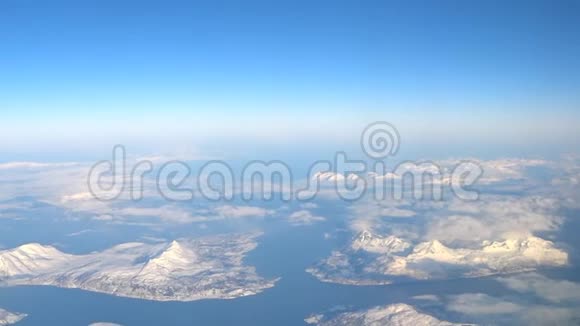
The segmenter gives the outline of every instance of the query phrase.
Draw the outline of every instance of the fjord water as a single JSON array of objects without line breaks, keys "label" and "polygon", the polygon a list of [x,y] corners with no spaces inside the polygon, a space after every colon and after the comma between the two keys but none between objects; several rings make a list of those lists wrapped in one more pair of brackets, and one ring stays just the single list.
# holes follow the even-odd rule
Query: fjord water
[{"label": "fjord water", "polygon": [[305,325],[303,319],[312,314],[331,310],[368,308],[377,305],[412,301],[411,297],[423,294],[447,294],[473,292],[485,292],[491,294],[501,294],[506,291],[491,279],[454,280],[439,282],[420,282],[382,286],[349,286],[321,282],[303,270],[318,260],[325,257],[343,241],[340,235],[329,238],[324,237],[325,232],[336,228],[335,220],[331,219],[325,223],[304,227],[290,227],[281,221],[271,221],[263,224],[265,234],[258,239],[259,246],[246,257],[246,263],[255,266],[260,275],[271,278],[281,277],[276,286],[257,295],[228,300],[205,300],[190,302],[158,302],[125,298],[73,289],[33,286],[0,288],[0,306],[11,311],[23,312],[30,315],[18,325],[87,325],[94,322],[112,322],[126,325]]}]

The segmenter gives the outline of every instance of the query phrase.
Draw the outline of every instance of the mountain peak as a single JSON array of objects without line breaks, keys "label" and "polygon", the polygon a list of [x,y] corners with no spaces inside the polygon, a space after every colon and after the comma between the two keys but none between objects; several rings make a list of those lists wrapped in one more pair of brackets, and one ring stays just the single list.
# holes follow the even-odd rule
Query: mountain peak
[{"label": "mountain peak", "polygon": [[18,247],[10,251],[13,253],[17,253],[28,256],[51,256],[57,253],[61,252],[55,248],[51,246],[47,246],[36,243],[28,243],[30,244],[25,244]]},{"label": "mountain peak", "polygon": [[7,276],[19,274],[28,274],[38,269],[51,268],[49,267],[59,266],[67,261],[68,257],[69,256],[50,246],[46,246],[36,243],[29,243],[10,250],[0,251],[0,275]]},{"label": "mountain peak", "polygon": [[167,246],[158,257],[172,257],[174,258],[187,256],[191,256],[191,250],[188,250],[188,248],[177,240],[174,240],[168,245]]},{"label": "mountain peak", "polygon": [[196,252],[178,241],[173,241],[168,245],[156,256],[149,260],[147,264],[148,268],[152,268],[155,269],[160,268],[170,270],[182,268],[189,265],[193,262],[197,260],[198,256]]},{"label": "mountain peak", "polygon": [[363,242],[368,241],[374,238],[374,235],[368,230],[363,230],[356,236],[356,240]]},{"label": "mountain peak", "polygon": [[355,239],[351,244],[351,248],[356,251],[361,249],[367,251],[377,253],[396,253],[404,251],[411,246],[411,244],[401,239],[391,235],[392,236],[385,237],[378,235],[373,235],[369,230],[364,230],[358,234]]},{"label": "mountain peak", "polygon": [[428,254],[434,254],[447,253],[451,250],[443,244],[438,240],[433,240],[431,241],[422,243],[416,246],[414,250],[415,253]]},{"label": "mountain peak", "polygon": [[347,180],[350,181],[354,181],[360,179],[359,175],[353,173],[347,174],[346,175],[341,173],[326,171],[328,172],[318,172],[313,175],[312,180],[318,180],[322,182],[334,182]]},{"label": "mountain peak", "polygon": [[170,251],[178,250],[182,250],[182,246],[177,240],[173,240],[170,244],[167,250]]}]

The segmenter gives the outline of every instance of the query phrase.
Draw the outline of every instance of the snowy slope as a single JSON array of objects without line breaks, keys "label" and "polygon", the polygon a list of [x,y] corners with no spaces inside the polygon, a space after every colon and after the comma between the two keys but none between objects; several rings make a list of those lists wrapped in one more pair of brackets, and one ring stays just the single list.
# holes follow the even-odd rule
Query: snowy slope
[{"label": "snowy slope", "polygon": [[122,296],[163,301],[171,300],[188,301],[209,298],[231,298],[255,294],[274,285],[274,281],[263,279],[256,274],[253,268],[242,264],[243,257],[256,246],[254,239],[257,234],[236,236],[224,236],[194,240],[175,241],[168,244],[159,244],[129,243],[118,245],[105,251],[92,253],[85,255],[71,255],[60,252],[57,248],[35,244],[29,244],[10,250],[0,251],[0,283],[7,285],[49,285],[68,288],[76,288]]}]

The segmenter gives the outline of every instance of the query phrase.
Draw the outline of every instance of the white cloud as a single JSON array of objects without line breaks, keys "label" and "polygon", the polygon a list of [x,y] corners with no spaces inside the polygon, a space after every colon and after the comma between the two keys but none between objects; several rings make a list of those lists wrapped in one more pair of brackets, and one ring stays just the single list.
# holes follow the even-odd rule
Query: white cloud
[{"label": "white cloud", "polygon": [[407,200],[402,200],[398,201],[369,199],[367,198],[354,203],[350,208],[352,216],[350,223],[350,228],[356,233],[368,230],[374,231],[387,223],[384,218],[404,218],[416,216],[416,212],[409,208],[408,207],[412,204]]},{"label": "white cloud", "polygon": [[158,207],[136,207],[132,206],[125,208],[115,209],[110,212],[113,216],[127,220],[128,217],[146,217],[157,218],[165,222],[180,223],[188,223],[205,222],[229,219],[258,218],[263,218],[272,215],[276,211],[254,206],[236,206],[230,205],[218,206],[213,208],[203,209],[186,209],[176,205],[166,205]]},{"label": "white cloud", "polygon": [[221,216],[225,218],[234,218],[257,217],[265,217],[274,214],[275,211],[255,206],[239,206],[225,205],[215,208],[215,212]]},{"label": "white cloud", "polygon": [[67,234],[67,236],[72,237],[78,236],[89,233],[94,232],[95,232],[95,230],[87,229],[76,232],[72,232],[74,233]]},{"label": "white cloud", "polygon": [[494,237],[495,235],[485,223],[480,219],[470,216],[453,215],[433,220],[430,225],[427,234],[423,237],[426,239],[438,239],[444,241],[450,241],[457,240],[468,241],[488,239]]},{"label": "white cloud", "polygon": [[72,162],[54,163],[30,162],[9,162],[5,163],[0,163],[0,170],[21,169],[37,169],[56,168],[71,167],[76,166],[80,163]]},{"label": "white cloud", "polygon": [[580,311],[578,311],[577,306],[564,306],[544,305],[528,302],[521,300],[515,303],[513,300],[494,297],[481,293],[470,293],[452,296],[446,306],[447,310],[456,312],[467,316],[477,322],[485,324],[526,325],[575,325],[580,319]]},{"label": "white cloud", "polygon": [[533,294],[546,300],[557,303],[564,302],[571,302],[580,303],[580,284],[564,280],[553,280],[536,273],[531,273],[527,274],[520,274],[516,276],[497,278],[500,282],[509,288],[518,292],[528,294]]},{"label": "white cloud", "polygon": [[456,199],[451,201],[447,209],[439,212],[435,211],[430,219],[424,239],[434,239],[451,242],[455,240],[466,241],[499,240],[503,239],[527,237],[541,231],[556,231],[563,222],[563,217],[556,214],[558,207],[558,201],[552,198],[532,197],[498,196],[482,196],[477,202],[466,202]]},{"label": "white cloud", "polygon": [[471,293],[467,294],[463,294],[452,297],[452,300],[448,303],[447,308],[450,311],[461,312],[459,313],[470,315],[507,314],[512,314],[519,313],[525,309],[523,306],[510,302],[500,300],[482,293]]},{"label": "white cloud", "polygon": [[31,203],[27,202],[7,202],[3,203],[0,203],[0,211],[7,210],[18,210],[31,208]]},{"label": "white cloud", "polygon": [[65,195],[61,197],[61,202],[65,203],[73,201],[83,201],[88,200],[95,199],[95,196],[89,192],[80,192],[78,193],[71,194],[69,195]]},{"label": "white cloud", "polygon": [[182,223],[189,223],[209,220],[207,216],[195,215],[191,212],[180,207],[169,205],[165,205],[160,207],[129,207],[116,210],[113,213],[114,216],[120,216],[126,219],[128,217],[146,217],[157,218],[165,222]]},{"label": "white cloud", "polygon": [[381,215],[385,217],[393,217],[397,218],[412,217],[416,215],[416,213],[415,212],[411,210],[392,207],[386,207],[381,210],[380,211],[380,215]]},{"label": "white cloud", "polygon": [[86,191],[86,177],[88,173],[89,167],[85,165],[74,163],[60,163],[56,164],[46,163],[25,164],[21,163],[5,163],[3,169],[0,169],[0,200],[7,200],[22,196],[35,197],[41,200],[59,202],[62,196],[68,194]]},{"label": "white cloud", "polygon": [[288,217],[289,222],[293,225],[308,225],[312,224],[316,222],[321,222],[326,220],[325,218],[321,216],[317,216],[313,215],[310,211],[306,210],[301,210],[293,213]]},{"label": "white cloud", "polygon": [[425,295],[421,295],[413,296],[412,299],[424,301],[440,302],[440,298],[437,295],[427,294]]},{"label": "white cloud", "polygon": [[[482,160],[474,158],[471,158],[466,160],[477,164],[483,169],[483,174],[478,181],[479,184],[489,185],[512,180],[522,180],[527,178],[526,172],[528,168],[540,166],[552,166],[553,162],[537,159],[532,159],[510,158],[491,160]],[[437,162],[444,170],[448,170],[465,160],[445,160]]]},{"label": "white cloud", "polygon": [[[368,200],[360,201],[351,206],[352,217],[350,223],[351,229],[356,233],[366,230],[410,239],[437,240],[447,243],[451,243],[455,241],[477,244],[485,240],[501,240],[519,238],[524,238],[535,235],[539,232],[552,232],[558,230],[565,218],[557,213],[560,206],[559,201],[555,198],[536,196],[481,195],[478,201],[466,201],[452,198],[446,201],[436,202],[411,201],[407,200],[399,202]],[[393,223],[389,218],[398,217],[416,218],[418,223]]]},{"label": "white cloud", "polygon": [[102,215],[98,215],[93,217],[92,219],[98,221],[110,221],[114,220],[113,216],[106,214]]}]

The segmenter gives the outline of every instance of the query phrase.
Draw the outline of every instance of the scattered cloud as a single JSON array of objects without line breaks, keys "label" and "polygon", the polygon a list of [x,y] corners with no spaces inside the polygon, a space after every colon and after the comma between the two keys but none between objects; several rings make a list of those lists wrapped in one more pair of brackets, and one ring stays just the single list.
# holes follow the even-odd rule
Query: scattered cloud
[{"label": "scattered cloud", "polygon": [[550,279],[542,275],[535,273],[530,273],[528,274],[520,274],[516,276],[498,278],[498,281],[505,285],[507,287],[518,292],[526,294],[532,294],[545,300],[556,303],[569,302],[580,304],[580,284],[565,280],[556,280]]},{"label": "scattered cloud", "polygon": [[292,213],[288,218],[289,222],[293,225],[299,226],[300,225],[308,225],[312,224],[316,222],[321,222],[326,220],[326,218],[319,216],[313,215],[310,211],[306,210],[302,210]]},{"label": "scattered cloud", "polygon": [[463,294],[452,297],[452,299],[447,306],[447,310],[469,315],[487,315],[491,314],[495,315],[500,314],[514,314],[524,310],[523,306],[511,302],[503,301],[485,294],[479,293],[471,293],[467,294]]},{"label": "scattered cloud", "polygon": [[428,225],[424,238],[451,242],[456,240],[465,241],[500,240],[504,239],[528,237],[542,231],[556,231],[563,222],[563,217],[557,214],[558,204],[557,199],[532,196],[534,197],[502,196],[483,196],[476,202],[466,202],[456,199],[450,201],[446,210],[432,212],[433,216],[429,218]]},{"label": "scattered cloud", "polygon": [[306,209],[315,209],[319,207],[318,204],[310,202],[306,202],[308,203],[304,203],[300,205],[301,208]]},{"label": "scattered cloud", "polygon": [[160,207],[130,207],[119,209],[113,212],[113,216],[119,216],[123,218],[138,217],[145,217],[156,218],[166,222],[183,223],[189,223],[199,221],[204,221],[208,218],[204,216],[195,216],[189,211],[182,208],[170,205],[165,205]]},{"label": "scattered cloud", "polygon": [[37,169],[58,168],[62,168],[78,166],[80,164],[75,162],[53,163],[31,162],[8,162],[4,163],[0,163],[0,170],[24,169]]},{"label": "scattered cloud", "polygon": [[462,314],[481,324],[529,325],[576,325],[580,319],[580,313],[576,306],[563,306],[545,305],[527,302],[519,298],[517,302],[512,299],[500,298],[481,293],[469,293],[453,296],[451,297],[446,306],[447,310]]},{"label": "scattered cloud", "polygon": [[72,232],[74,233],[67,234],[67,236],[72,237],[83,235],[89,233],[96,232],[95,230],[87,229],[76,232]]},{"label": "scattered cloud", "polygon": [[265,217],[271,215],[275,213],[275,211],[267,209],[261,207],[251,206],[239,206],[226,205],[215,208],[215,212],[222,217],[227,218],[235,218],[258,217]]},{"label": "scattered cloud", "polygon": [[437,295],[427,294],[425,295],[420,295],[414,296],[411,298],[415,300],[428,301],[439,302],[440,300],[440,299]]}]

